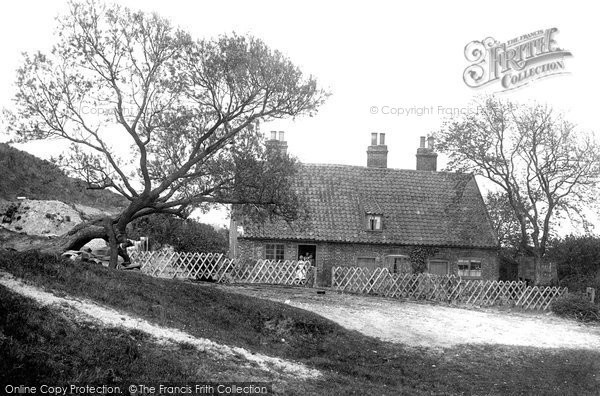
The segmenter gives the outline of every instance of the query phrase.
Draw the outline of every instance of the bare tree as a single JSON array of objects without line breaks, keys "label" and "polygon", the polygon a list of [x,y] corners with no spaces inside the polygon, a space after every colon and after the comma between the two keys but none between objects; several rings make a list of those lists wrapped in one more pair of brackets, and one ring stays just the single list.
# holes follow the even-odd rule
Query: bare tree
[{"label": "bare tree", "polygon": [[[16,108],[7,114],[10,131],[20,142],[58,138],[72,143],[68,154],[58,161],[73,174],[86,180],[91,188],[113,190],[125,197],[128,204],[118,215],[95,220],[76,227],[70,234],[51,243],[44,249],[53,251],[79,247],[94,237],[106,237],[112,248],[111,265],[116,265],[116,244],[125,239],[126,227],[132,220],[155,213],[186,215],[190,208],[217,203],[246,204],[257,213],[294,218],[297,214],[294,198],[286,187],[286,181],[293,172],[294,160],[266,151],[262,146],[256,125],[258,121],[313,114],[327,96],[312,77],[307,77],[278,51],[270,50],[260,39],[235,35],[197,41],[159,16],[89,1],[85,3],[70,3],[70,12],[58,20],[57,41],[50,54],[26,54],[23,64],[18,70]],[[280,160],[266,161],[273,156]]]},{"label": "bare tree", "polygon": [[547,106],[523,106],[491,97],[479,102],[476,110],[463,115],[461,119],[449,121],[438,134],[439,149],[449,155],[448,169],[478,174],[493,182],[503,194],[514,213],[519,232],[519,247],[521,251],[535,258],[537,278],[540,259],[544,256],[548,241],[558,218],[565,217],[580,221],[587,226],[582,210],[597,197],[594,192],[600,178],[600,148],[592,135],[576,131],[575,126],[564,120]]}]

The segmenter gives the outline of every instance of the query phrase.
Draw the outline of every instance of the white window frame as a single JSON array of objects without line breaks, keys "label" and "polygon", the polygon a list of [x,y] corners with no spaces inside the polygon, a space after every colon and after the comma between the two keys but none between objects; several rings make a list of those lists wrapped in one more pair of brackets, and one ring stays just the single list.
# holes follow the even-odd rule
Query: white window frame
[{"label": "white window frame", "polygon": [[[482,278],[482,264],[483,260],[475,258],[467,258],[465,259],[459,259],[457,265],[458,276],[466,278]],[[461,267],[466,265],[468,269],[461,269]],[[473,269],[473,265],[480,267],[477,269]]]},{"label": "white window frame", "polygon": [[[392,254],[386,256],[387,260],[389,260],[387,265],[389,265],[389,270],[391,274],[405,273],[401,271],[398,271],[398,267],[394,268],[394,263],[395,259],[401,259],[406,260],[406,261],[410,266],[410,263],[409,256],[400,254]],[[393,270],[396,269],[396,271]]]},{"label": "white window frame", "polygon": [[[265,259],[270,260],[274,260],[278,261],[286,259],[285,258],[285,244],[275,243],[266,243],[265,246]],[[272,250],[272,252],[271,253],[268,251]],[[278,251],[280,247],[281,251]],[[272,248],[269,247],[272,246]]]},{"label": "white window frame", "polygon": [[366,217],[366,226],[368,231],[382,231],[382,227],[383,217],[382,215],[374,214],[367,214]]}]

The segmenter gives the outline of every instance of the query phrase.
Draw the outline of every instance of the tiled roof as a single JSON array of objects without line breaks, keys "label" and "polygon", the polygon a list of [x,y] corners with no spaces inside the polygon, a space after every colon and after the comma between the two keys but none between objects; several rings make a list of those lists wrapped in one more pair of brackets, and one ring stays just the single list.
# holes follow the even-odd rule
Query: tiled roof
[{"label": "tiled roof", "polygon": [[[295,181],[298,192],[306,198],[310,218],[304,221],[288,224],[283,221],[268,222],[264,224],[244,224],[244,238],[341,242],[474,247],[497,247],[497,240],[473,175],[452,173],[322,164],[303,164]],[[367,231],[366,226],[366,213],[383,214],[383,231]]]}]

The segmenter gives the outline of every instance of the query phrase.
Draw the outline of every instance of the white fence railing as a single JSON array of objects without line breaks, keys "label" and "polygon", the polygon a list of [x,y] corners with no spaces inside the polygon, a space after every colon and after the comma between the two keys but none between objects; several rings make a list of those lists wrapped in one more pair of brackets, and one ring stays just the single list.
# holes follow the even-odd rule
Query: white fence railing
[{"label": "white fence railing", "polygon": [[567,293],[567,288],[553,287],[529,287],[523,282],[493,281],[464,279],[453,275],[445,276],[439,276],[428,274],[393,274],[386,268],[378,268],[372,269],[360,267],[332,267],[332,288],[343,292],[366,293],[392,297],[463,303],[486,306],[491,305],[508,304],[527,309],[547,310],[554,299]]},{"label": "white fence railing", "polygon": [[190,253],[168,252],[142,252],[133,252],[130,256],[133,263],[140,264],[142,273],[156,277],[202,280],[208,280],[223,283],[257,283],[287,285],[300,285],[313,286],[315,270],[308,261],[287,260],[283,261],[269,260],[253,260],[231,259],[220,253]]}]

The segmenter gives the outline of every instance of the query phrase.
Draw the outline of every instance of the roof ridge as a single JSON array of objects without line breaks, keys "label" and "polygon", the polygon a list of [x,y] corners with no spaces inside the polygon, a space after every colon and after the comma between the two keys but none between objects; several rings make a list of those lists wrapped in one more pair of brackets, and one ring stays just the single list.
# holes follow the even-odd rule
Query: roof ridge
[{"label": "roof ridge", "polygon": [[300,162],[301,166],[321,167],[340,168],[349,168],[370,170],[387,171],[397,171],[417,173],[424,174],[447,174],[461,176],[476,176],[472,173],[468,173],[447,171],[432,171],[411,169],[399,168],[382,168],[370,167],[358,165],[339,164],[321,163],[304,163]]}]

